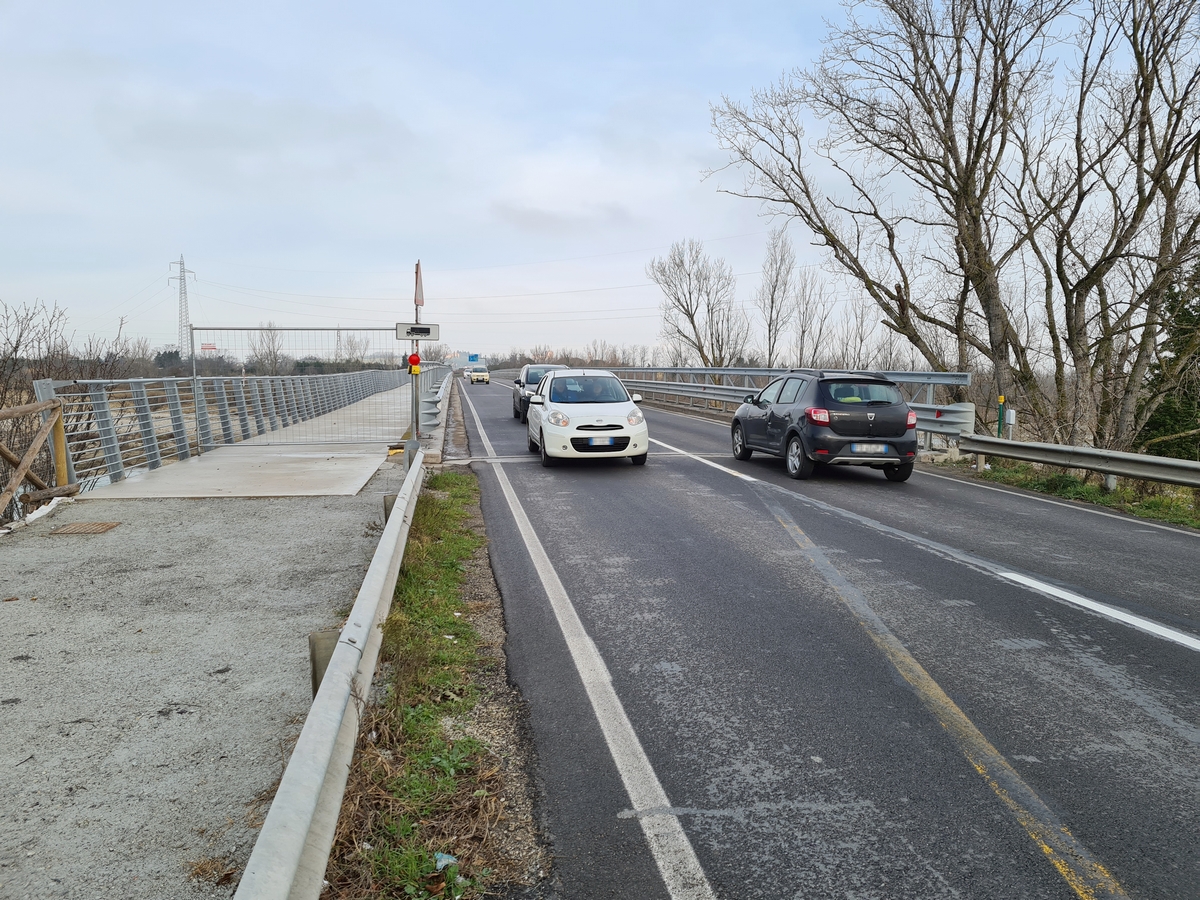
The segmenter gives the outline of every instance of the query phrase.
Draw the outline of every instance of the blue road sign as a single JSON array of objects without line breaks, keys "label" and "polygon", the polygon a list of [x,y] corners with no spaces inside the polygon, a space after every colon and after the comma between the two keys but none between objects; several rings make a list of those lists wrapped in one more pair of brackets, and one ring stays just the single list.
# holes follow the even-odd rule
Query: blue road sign
[{"label": "blue road sign", "polygon": [[479,361],[479,353],[468,354],[468,361],[473,363]]}]

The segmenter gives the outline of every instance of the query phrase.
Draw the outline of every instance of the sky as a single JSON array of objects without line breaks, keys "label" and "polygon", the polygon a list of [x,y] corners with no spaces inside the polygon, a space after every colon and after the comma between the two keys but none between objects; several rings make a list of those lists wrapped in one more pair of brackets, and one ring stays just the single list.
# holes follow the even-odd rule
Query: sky
[{"label": "sky", "polygon": [[[696,238],[737,273],[739,300],[750,302],[771,223],[756,203],[719,192],[742,182],[737,171],[703,176],[727,162],[711,132],[710,106],[726,95],[739,100],[818,56],[825,18],[841,18],[836,3],[739,2],[473,3],[341,2],[82,3],[0,2],[0,299],[11,305],[40,301],[65,308],[74,334],[111,336],[119,326],[159,347],[177,343],[178,293],[171,261],[186,260],[190,317],[196,326],[387,326],[412,319],[413,265],[421,259],[426,303],[421,319],[441,325],[442,340],[458,351],[494,354],[537,345],[580,348],[597,339],[618,345],[658,342],[660,291],[645,276],[645,265],[679,239]],[[791,232],[802,263],[820,259],[795,225]]]}]

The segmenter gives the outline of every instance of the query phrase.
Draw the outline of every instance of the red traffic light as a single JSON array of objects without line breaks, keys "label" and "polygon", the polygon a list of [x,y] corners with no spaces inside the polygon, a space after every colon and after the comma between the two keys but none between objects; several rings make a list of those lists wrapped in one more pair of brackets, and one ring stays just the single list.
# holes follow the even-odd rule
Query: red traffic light
[{"label": "red traffic light", "polygon": [[408,364],[415,366],[420,364],[421,359],[418,353],[413,353],[408,356]]}]

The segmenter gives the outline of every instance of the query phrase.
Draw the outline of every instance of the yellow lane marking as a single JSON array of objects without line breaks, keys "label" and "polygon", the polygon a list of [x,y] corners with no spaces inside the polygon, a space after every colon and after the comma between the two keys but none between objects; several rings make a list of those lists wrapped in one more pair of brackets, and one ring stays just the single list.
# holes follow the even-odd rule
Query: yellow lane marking
[{"label": "yellow lane marking", "polygon": [[880,650],[914,691],[922,704],[953,738],[970,763],[1025,830],[1081,900],[1128,898],[1121,886],[1103,864],[1096,860],[934,680],[872,609],[861,592],[842,575],[785,510],[770,498],[760,493],[762,501],[816,568]]}]

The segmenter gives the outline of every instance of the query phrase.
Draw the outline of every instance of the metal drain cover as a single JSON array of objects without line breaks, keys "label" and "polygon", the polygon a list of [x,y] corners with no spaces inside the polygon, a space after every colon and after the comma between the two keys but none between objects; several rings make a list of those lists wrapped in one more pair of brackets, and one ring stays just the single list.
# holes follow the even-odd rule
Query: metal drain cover
[{"label": "metal drain cover", "polygon": [[67,524],[52,530],[49,534],[58,535],[100,534],[108,531],[120,524],[119,522],[80,522]]}]

